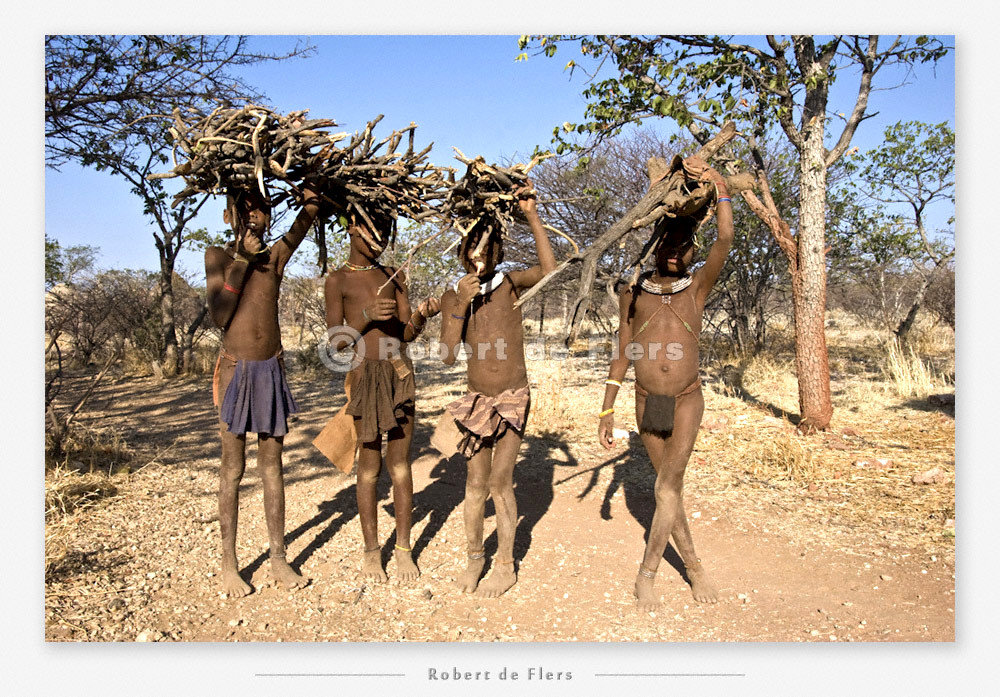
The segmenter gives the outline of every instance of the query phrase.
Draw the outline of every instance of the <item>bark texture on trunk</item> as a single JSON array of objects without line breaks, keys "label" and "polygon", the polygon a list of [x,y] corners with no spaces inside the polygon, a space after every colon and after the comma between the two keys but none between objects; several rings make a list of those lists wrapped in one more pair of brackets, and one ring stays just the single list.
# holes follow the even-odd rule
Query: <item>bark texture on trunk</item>
[{"label": "bark texture on trunk", "polygon": [[173,258],[161,258],[161,267],[159,283],[161,298],[160,306],[161,334],[163,341],[163,350],[161,366],[165,376],[172,376],[178,373],[180,365],[180,355],[177,341],[173,286],[172,282],[173,272]]},{"label": "bark texture on trunk", "polygon": [[793,274],[793,305],[800,414],[799,430],[806,433],[828,428],[832,415],[832,410],[827,347],[825,337],[826,284],[825,248],[826,168],[825,162],[823,112],[821,111],[807,122],[805,129],[805,143],[801,155],[799,226],[797,238],[797,266]]}]

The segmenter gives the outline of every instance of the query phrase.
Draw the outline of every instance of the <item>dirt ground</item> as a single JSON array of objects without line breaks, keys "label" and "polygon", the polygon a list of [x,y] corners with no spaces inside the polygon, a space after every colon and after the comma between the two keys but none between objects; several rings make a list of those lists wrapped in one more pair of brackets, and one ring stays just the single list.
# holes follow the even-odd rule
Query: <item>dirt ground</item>
[{"label": "dirt ground", "polygon": [[[216,506],[218,442],[208,376],[175,379],[121,378],[100,386],[85,421],[93,425],[112,425],[140,452],[132,473],[113,475],[117,493],[47,528],[48,553],[62,556],[45,583],[46,639],[54,641],[825,641],[954,641],[954,411],[896,398],[835,374],[836,416],[832,432],[801,438],[781,415],[781,400],[794,400],[794,388],[779,380],[772,394],[736,397],[719,376],[705,376],[706,413],[686,479],[686,508],[698,553],[722,592],[717,605],[694,603],[677,558],[669,547],[655,586],[665,601],[661,612],[639,613],[631,589],[653,511],[653,474],[629,414],[634,397],[630,380],[619,397],[620,427],[632,429],[630,439],[608,452],[597,446],[595,412],[603,394],[604,363],[579,356],[563,362],[530,362],[534,406],[516,470],[518,583],[498,600],[462,594],[450,584],[465,563],[462,515],[464,464],[460,457],[443,461],[428,443],[444,404],[464,391],[463,368],[418,361],[417,425],[413,448],[415,556],[422,575],[406,585],[394,578],[392,509],[388,476],[382,472],[379,524],[390,581],[380,586],[361,582],[358,571],[362,545],[353,478],[337,471],[309,443],[343,401],[342,375],[289,372],[300,413],[285,444],[288,558],[312,583],[292,593],[268,583],[262,493],[251,446],[241,494],[238,547],[243,574],[255,591],[244,599],[227,600],[219,593],[219,531]],[[779,478],[747,464],[768,443],[803,443],[811,458],[810,470]],[[917,485],[912,477],[936,466],[946,474],[941,482]],[[487,506],[488,559],[496,550],[492,505]],[[872,404],[846,406],[866,395]]]}]

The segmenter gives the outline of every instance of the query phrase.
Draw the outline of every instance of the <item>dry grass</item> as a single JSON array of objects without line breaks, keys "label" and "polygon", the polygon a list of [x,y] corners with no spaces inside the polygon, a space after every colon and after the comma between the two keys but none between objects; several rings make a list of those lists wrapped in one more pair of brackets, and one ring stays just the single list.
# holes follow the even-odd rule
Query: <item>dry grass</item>
[{"label": "dry grass", "polygon": [[561,437],[570,430],[575,412],[567,395],[567,381],[564,376],[565,361],[538,361],[531,364],[532,390],[531,421],[539,428],[539,435]]},{"label": "dry grass", "polygon": [[82,473],[125,471],[129,469],[135,456],[135,451],[125,440],[119,430],[111,427],[94,427],[74,422],[58,448],[48,433],[46,439],[46,470],[64,469]]},{"label": "dry grass", "polygon": [[883,371],[887,381],[891,383],[896,393],[901,397],[911,397],[922,399],[947,385],[946,378],[918,356],[913,346],[902,345],[899,341],[894,340],[886,343]]},{"label": "dry grass", "polygon": [[65,467],[58,467],[47,472],[45,480],[45,579],[51,579],[72,566],[75,559],[79,558],[72,541],[81,515],[100,502],[105,502],[117,496],[119,489],[113,479],[128,476],[124,474],[110,476],[101,472],[82,473]]},{"label": "dry grass", "polygon": [[817,476],[817,468],[813,453],[804,443],[804,439],[792,433],[782,432],[752,441],[740,456],[740,462],[746,472],[757,479],[767,482],[774,481],[784,481],[807,482]]},{"label": "dry grass", "polygon": [[116,479],[128,476],[136,453],[116,428],[97,428],[74,422],[58,448],[47,433],[46,442],[45,505],[46,534],[45,541],[45,578],[51,578],[70,566],[75,556],[71,539],[78,519],[87,509],[118,494],[119,488],[115,483]]}]

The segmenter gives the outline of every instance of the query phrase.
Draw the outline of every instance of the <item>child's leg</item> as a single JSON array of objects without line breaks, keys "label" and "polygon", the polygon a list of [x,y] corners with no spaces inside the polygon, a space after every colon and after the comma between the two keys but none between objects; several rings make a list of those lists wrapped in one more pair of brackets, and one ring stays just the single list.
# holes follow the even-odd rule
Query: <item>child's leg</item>
[{"label": "child's leg", "polygon": [[381,550],[377,533],[376,487],[381,467],[381,447],[382,439],[380,434],[375,440],[362,444],[359,450],[356,490],[356,495],[364,542],[364,552],[362,562],[362,576],[374,582],[379,583],[386,581],[387,577],[381,565]]},{"label": "child's leg", "polygon": [[414,419],[412,411],[407,411],[405,422],[387,434],[386,462],[393,485],[393,503],[395,512],[396,532],[396,546],[394,554],[400,579],[404,581],[414,581],[419,575],[419,571],[412,559],[411,546],[411,528],[413,489],[410,455]]},{"label": "child's leg", "polygon": [[228,432],[226,423],[220,423],[221,451],[220,479],[218,501],[220,528],[222,543],[222,567],[221,578],[224,592],[230,597],[242,597],[251,592],[251,587],[240,578],[239,574],[235,548],[238,517],[238,488],[245,469],[245,437]]},{"label": "child's leg", "polygon": [[485,504],[489,491],[492,454],[492,447],[483,447],[467,460],[467,477],[465,497],[463,504],[463,516],[467,539],[468,566],[457,578],[455,584],[464,592],[473,592],[476,588],[485,563],[485,556],[483,546],[483,535]]},{"label": "child's leg", "polygon": [[498,549],[490,575],[478,586],[477,593],[489,597],[498,597],[517,582],[514,567],[513,549],[517,516],[517,509],[513,486],[513,471],[523,436],[509,428],[496,442],[493,449],[493,458],[490,479],[490,490],[496,511]]},{"label": "child's leg", "polygon": [[304,586],[307,581],[286,563],[284,537],[285,531],[285,501],[281,455],[283,446],[283,437],[271,437],[259,434],[258,443],[257,465],[263,482],[265,515],[268,530],[271,571],[273,578],[284,585],[294,588]]},{"label": "child's leg", "polygon": [[672,536],[677,551],[684,563],[694,598],[699,602],[715,603],[718,599],[718,592],[698,558],[695,550],[686,515],[682,493],[678,515],[673,527]]},{"label": "child's leg", "polygon": [[[635,590],[640,610],[656,609],[660,604],[653,591],[653,581],[668,540],[680,518],[684,516],[681,492],[683,484],[683,478],[700,423],[704,404],[702,394],[698,391],[679,399],[675,408],[674,430],[671,436],[666,438],[655,433],[641,432],[641,437],[656,471],[655,495],[656,507],[642,563],[636,578]],[[646,400],[637,397],[637,417],[640,424]],[[685,543],[683,553],[693,556],[693,543],[689,546]],[[682,536],[685,528],[678,530]],[[686,526],[686,520],[681,525]]]}]

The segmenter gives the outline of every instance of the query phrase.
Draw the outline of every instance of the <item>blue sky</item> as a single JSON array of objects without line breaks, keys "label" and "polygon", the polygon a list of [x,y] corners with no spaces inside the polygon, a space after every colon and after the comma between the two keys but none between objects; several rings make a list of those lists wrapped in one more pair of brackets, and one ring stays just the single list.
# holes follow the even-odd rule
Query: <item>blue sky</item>
[{"label": "blue sky", "polygon": [[[282,112],[308,108],[312,117],[333,118],[342,130],[357,131],[378,114],[385,114],[376,134],[417,122],[417,146],[434,141],[431,160],[438,164],[454,164],[452,145],[469,155],[483,154],[489,161],[531,152],[535,145],[548,145],[554,125],[582,119],[585,103],[580,94],[587,78],[580,70],[572,76],[562,68],[570,58],[581,58],[573,45],[563,45],[554,59],[537,56],[517,62],[517,36],[475,35],[325,36],[310,37],[264,36],[254,38],[255,48],[276,52],[290,49],[300,37],[317,47],[312,57],[250,67],[243,74],[267,95],[269,104]],[[92,244],[100,247],[99,265],[110,268],[156,268],[158,264],[150,225],[142,214],[141,205],[125,183],[109,175],[67,164],[59,172],[45,170],[45,232],[63,245]],[[955,123],[954,55],[950,55],[934,69],[921,65],[911,75],[880,73],[876,85],[909,84],[894,90],[877,89],[870,98],[870,110],[880,114],[862,124],[852,143],[864,149],[877,145],[884,127],[901,119]],[[837,112],[852,108],[858,82],[845,72],[834,85],[830,105]],[[222,232],[220,200],[208,202],[194,225]],[[197,277],[203,272],[201,253],[186,251],[180,256],[180,267]],[[668,133],[675,126],[664,118],[654,126]]]}]

